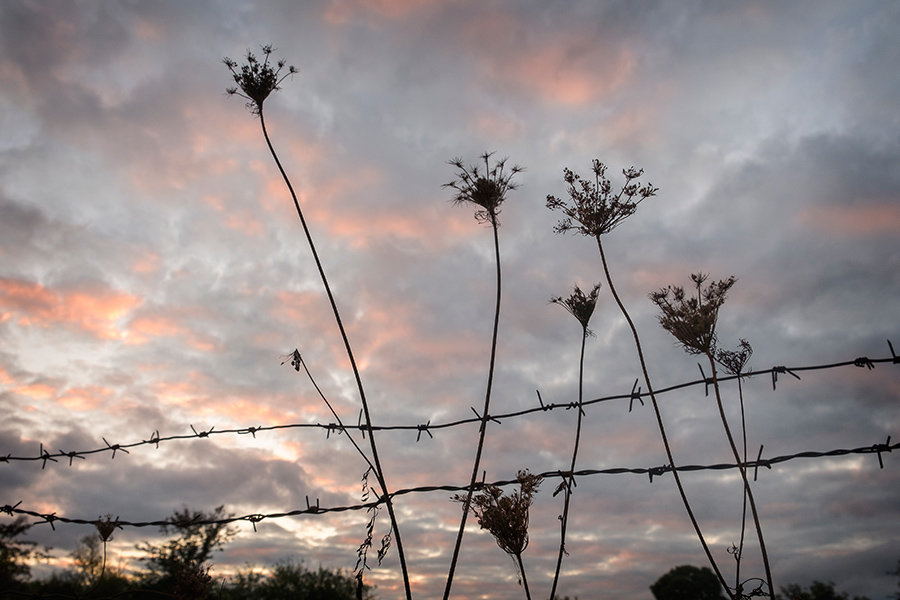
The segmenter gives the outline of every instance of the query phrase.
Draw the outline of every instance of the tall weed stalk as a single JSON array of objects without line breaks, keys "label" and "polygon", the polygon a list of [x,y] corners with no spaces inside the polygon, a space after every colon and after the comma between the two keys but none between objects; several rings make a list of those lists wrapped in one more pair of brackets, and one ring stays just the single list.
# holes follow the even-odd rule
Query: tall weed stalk
[{"label": "tall weed stalk", "polygon": [[633,321],[615,288],[605,254],[602,238],[635,212],[640,202],[655,195],[658,189],[648,183],[644,185],[637,183],[644,171],[631,167],[621,171],[626,180],[618,192],[613,192],[612,184],[606,175],[606,166],[595,158],[592,162],[593,180],[583,178],[568,168],[564,168],[564,180],[568,186],[567,190],[571,203],[548,194],[546,204],[549,209],[561,211],[564,215],[555,228],[556,233],[576,232],[596,240],[606,281],[616,303],[627,322],[632,334],[642,372],[667,458],[669,469],[672,473],[681,499],[692,525],[710,564],[723,587],[728,590],[728,584],[712,554],[688,499],[678,472],[649,373],[639,336]]},{"label": "tall weed stalk", "polygon": [[330,285],[293,186],[273,146],[266,126],[263,108],[264,102],[271,93],[279,89],[284,79],[296,73],[295,67],[289,66],[286,74],[280,75],[286,64],[283,60],[278,61],[275,67],[268,61],[274,49],[271,45],[262,46],[263,60],[258,59],[252,52],[247,52],[246,63],[240,66],[234,61],[226,57],[223,61],[230,71],[237,86],[225,90],[231,95],[238,95],[247,101],[246,105],[252,114],[258,116],[265,141],[291,196],[342,338],[355,379],[369,436],[370,448],[374,470],[391,522],[401,568],[406,597],[411,600],[412,596],[404,551],[398,523],[379,457],[367,399],[358,367]]},{"label": "tall weed stalk", "polygon": [[490,354],[485,397],[482,410],[478,441],[468,491],[462,501],[463,505],[462,515],[449,569],[443,599],[448,600],[463,538],[467,517],[471,507],[472,497],[476,485],[488,422],[496,355],[502,289],[498,215],[507,192],[518,187],[512,181],[513,177],[524,169],[517,165],[506,170],[506,159],[496,161],[492,167],[490,161],[492,153],[481,154],[484,168],[477,164],[467,167],[460,158],[454,158],[449,163],[457,169],[456,179],[442,186],[456,190],[453,204],[474,204],[476,208],[475,217],[477,221],[490,224],[493,234],[495,257],[496,295]]},{"label": "tall weed stalk", "polygon": [[[743,483],[744,497],[751,510],[765,570],[769,597],[775,598],[767,550],[753,493],[746,472],[746,450],[743,461],[739,452],[724,409],[716,366],[719,357],[726,359],[729,355],[719,352],[716,328],[719,310],[724,303],[728,292],[736,280],[732,277],[703,286],[709,276],[699,273],[690,275],[696,294],[688,295],[682,286],[671,286],[650,294],[651,299],[659,308],[661,312],[659,319],[661,326],[672,334],[688,354],[705,356],[712,371],[712,380],[718,412],[731,450],[740,472]],[[743,584],[738,578],[735,588],[735,596],[743,596]]]},{"label": "tall weed stalk", "polygon": [[582,328],[579,362],[577,416],[576,430],[569,473],[563,476],[563,480],[554,492],[554,496],[564,491],[564,501],[563,512],[560,518],[560,543],[551,591],[549,598],[553,600],[556,596],[556,591],[560,574],[563,555],[568,555],[565,545],[571,497],[576,483],[574,475],[581,434],[584,413],[583,408],[583,381],[586,340],[592,333],[588,326],[596,306],[597,297],[601,286],[598,282],[587,295],[576,284],[573,291],[567,298],[553,297],[550,301],[563,307],[578,320]]}]

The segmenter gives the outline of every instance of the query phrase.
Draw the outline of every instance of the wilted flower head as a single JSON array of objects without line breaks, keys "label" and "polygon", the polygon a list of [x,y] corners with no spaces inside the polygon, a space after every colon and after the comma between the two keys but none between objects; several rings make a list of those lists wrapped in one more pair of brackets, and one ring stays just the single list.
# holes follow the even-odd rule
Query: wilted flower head
[{"label": "wilted flower head", "polygon": [[[533,502],[532,498],[542,481],[541,476],[530,474],[527,469],[518,471],[516,478],[521,488],[507,497],[497,485],[487,485],[477,494],[472,496],[470,508],[482,529],[487,529],[494,537],[499,547],[507,553],[519,557],[528,545],[529,508]],[[459,502],[465,502],[465,495],[456,495],[453,499]]]},{"label": "wilted flower head", "polygon": [[112,516],[108,513],[104,519],[99,518],[93,523],[97,529],[99,536],[104,543],[108,541],[112,538],[112,535],[116,528],[121,528],[118,517],[113,521]]},{"label": "wilted flower head", "polygon": [[279,59],[275,69],[269,61],[270,56],[274,49],[271,45],[265,45],[261,47],[264,57],[261,63],[254,53],[248,50],[246,57],[246,64],[240,66],[240,71],[236,62],[226,56],[223,61],[230,71],[237,86],[225,89],[228,94],[241,96],[247,100],[246,107],[254,114],[261,114],[264,101],[274,91],[279,89],[280,84],[285,78],[299,71],[292,65],[287,67],[288,71],[285,75],[280,75],[287,62]]},{"label": "wilted flower head", "polygon": [[448,162],[458,169],[457,179],[441,186],[453,188],[457,192],[453,199],[455,205],[470,202],[480,207],[476,211],[475,216],[478,221],[495,223],[500,210],[500,205],[505,199],[506,192],[518,188],[517,184],[512,183],[513,176],[525,169],[517,165],[512,166],[507,172],[506,167],[506,158],[495,162],[492,168],[488,159],[494,154],[485,152],[481,157],[484,162],[484,170],[478,164],[466,167],[461,158],[454,158]]},{"label": "wilted flower head", "polygon": [[732,276],[725,280],[717,281],[704,288],[702,285],[709,275],[699,274],[692,274],[691,278],[696,288],[696,296],[688,296],[682,286],[671,286],[650,294],[650,298],[660,309],[662,313],[659,317],[660,325],[673,335],[689,354],[699,354],[710,355],[716,352],[716,326],[719,309],[724,302],[728,291],[737,280]]},{"label": "wilted flower head", "polygon": [[587,296],[576,283],[572,293],[568,298],[556,297],[551,298],[551,302],[562,306],[577,319],[582,326],[585,337],[592,334],[588,327],[589,321],[595,309],[598,294],[601,286],[598,282],[593,288]]},{"label": "wilted flower head", "polygon": [[749,342],[742,338],[739,341],[738,349],[733,351],[720,349],[716,351],[716,361],[723,366],[726,371],[734,375],[739,375],[744,371],[753,351]]},{"label": "wilted flower head", "polygon": [[591,164],[595,180],[584,179],[566,167],[564,171],[564,179],[567,184],[571,204],[552,195],[547,196],[546,206],[552,210],[561,210],[565,216],[553,229],[558,233],[575,230],[584,235],[596,237],[611,231],[623,220],[635,212],[639,203],[645,199],[655,195],[658,189],[648,183],[642,186],[636,181],[643,175],[643,170],[632,167],[622,171],[626,181],[617,193],[613,193],[611,183],[606,174],[606,166],[595,158]]}]

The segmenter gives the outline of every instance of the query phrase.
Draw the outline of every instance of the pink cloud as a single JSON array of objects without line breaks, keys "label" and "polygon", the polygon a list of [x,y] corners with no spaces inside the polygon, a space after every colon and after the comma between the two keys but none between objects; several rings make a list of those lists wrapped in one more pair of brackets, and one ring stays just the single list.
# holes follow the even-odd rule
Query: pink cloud
[{"label": "pink cloud", "polygon": [[146,314],[138,316],[131,320],[123,333],[123,337],[128,344],[145,344],[155,339],[174,338],[180,338],[189,346],[197,350],[208,352],[216,350],[218,346],[217,342],[208,336],[197,332],[193,329],[182,324],[185,317],[180,315]]},{"label": "pink cloud", "polygon": [[111,388],[93,385],[88,386],[69,388],[59,396],[58,402],[67,408],[74,410],[85,411],[95,409],[107,402],[112,398],[114,392]]},{"label": "pink cloud", "polygon": [[323,15],[325,21],[333,25],[342,25],[355,16],[362,15],[368,17],[378,17],[395,20],[407,17],[412,13],[431,5],[435,5],[435,0],[331,0]]},{"label": "pink cloud", "polygon": [[798,217],[801,224],[828,234],[856,237],[862,237],[872,235],[900,234],[900,205],[895,202],[891,204],[873,204],[857,206],[822,206],[812,207],[800,213]]},{"label": "pink cloud", "polygon": [[524,35],[529,27],[510,13],[479,11],[476,18],[471,20],[465,27],[464,43],[482,49],[479,59],[483,78],[508,91],[512,89],[524,94],[536,96],[545,102],[568,107],[581,106],[596,102],[625,85],[635,72],[637,60],[629,48],[599,39],[588,48],[574,46],[568,40],[585,37],[575,32],[557,37],[534,41],[534,36]]},{"label": "pink cloud", "polygon": [[59,290],[54,290],[37,283],[0,277],[0,320],[5,321],[13,320],[20,325],[46,328],[61,325],[72,327],[101,339],[120,339],[123,334],[119,322],[141,303],[141,299],[133,295],[96,285]]}]

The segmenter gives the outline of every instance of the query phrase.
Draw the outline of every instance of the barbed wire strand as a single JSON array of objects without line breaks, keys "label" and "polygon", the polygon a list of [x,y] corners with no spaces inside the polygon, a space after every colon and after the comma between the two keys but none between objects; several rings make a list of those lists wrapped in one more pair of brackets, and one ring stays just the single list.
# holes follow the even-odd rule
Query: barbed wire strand
[{"label": "barbed wire strand", "polygon": [[[760,466],[770,470],[776,465],[803,458],[815,459],[853,455],[877,454],[880,469],[884,468],[883,454],[900,448],[900,442],[892,442],[889,435],[885,442],[848,449],[843,448],[824,451],[805,451],[762,459],[762,446],[756,460],[737,463],[720,463],[703,465],[691,464],[675,467],[678,472],[717,471],[736,469],[740,467],[754,470],[754,481]],[[306,515],[318,515],[370,509],[384,503],[386,498],[380,497],[374,501],[350,505],[327,507],[319,506],[318,498],[313,505],[306,497],[306,508],[265,514],[257,513],[212,520],[191,520],[190,525],[230,524],[245,521],[250,522],[256,531],[256,524],[266,519],[276,519]],[[86,519],[61,516],[56,513],[45,513],[20,507],[21,501],[13,505],[7,504],[0,507],[0,511],[10,516],[25,515],[40,519],[33,524],[49,524],[54,531],[56,522],[79,525],[113,525],[120,528],[129,527],[139,528],[169,526],[182,526],[186,523],[168,519],[146,521],[116,520]],[[650,482],[672,470],[669,465],[645,468],[617,467],[598,469],[583,469],[572,472],[559,470],[548,471],[538,474],[543,478],[559,478],[564,480],[572,478],[622,474],[647,475]],[[395,490],[390,494],[391,498],[412,494],[436,492],[457,492],[469,490],[469,486],[449,485],[429,485]],[[502,486],[518,484],[516,479],[476,483],[474,489],[480,489],[486,486]]]},{"label": "barbed wire strand", "polygon": [[[68,459],[68,466],[72,467],[74,459],[85,459],[90,455],[110,452],[113,460],[118,452],[129,453],[129,449],[153,444],[157,449],[162,442],[208,438],[215,435],[251,435],[255,438],[257,433],[286,429],[318,428],[325,429],[327,436],[336,431],[359,430],[364,436],[366,431],[417,431],[417,443],[424,432],[433,439],[432,431],[456,427],[474,423],[483,424],[486,419],[500,423],[502,419],[518,418],[534,413],[562,409],[569,410],[577,407],[577,402],[553,403],[545,404],[538,390],[538,406],[505,413],[481,416],[472,408],[476,416],[446,422],[398,425],[366,425],[361,422],[354,426],[335,423],[298,423],[254,426],[239,428],[198,430],[191,424],[192,433],[161,436],[157,428],[148,439],[122,444],[112,444],[103,437],[105,446],[87,450],[63,451],[52,452],[40,443],[38,454],[30,456],[10,454],[0,455],[0,463],[10,463],[14,461],[25,461],[40,462],[43,470],[48,462],[58,462],[59,458]],[[877,364],[900,364],[900,356],[895,355],[892,343],[888,340],[892,357],[871,359],[863,355],[851,360],[822,364],[789,367],[785,366],[774,366],[769,369],[719,377],[719,382],[764,375],[771,375],[773,390],[777,388],[778,374],[788,374],[799,380],[798,372],[816,371],[851,366],[873,370]],[[635,399],[643,403],[643,398],[649,396],[649,392],[641,392],[636,382],[630,392],[595,398],[581,402],[581,407],[619,400],[628,400],[630,413]],[[707,392],[713,380],[705,377],[654,390],[656,394],[664,394],[687,388],[703,385]]]}]

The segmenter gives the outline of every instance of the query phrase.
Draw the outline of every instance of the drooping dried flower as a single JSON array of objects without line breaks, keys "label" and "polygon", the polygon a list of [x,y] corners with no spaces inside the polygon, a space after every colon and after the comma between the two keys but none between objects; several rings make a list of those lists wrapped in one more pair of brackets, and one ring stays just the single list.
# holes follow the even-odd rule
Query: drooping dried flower
[{"label": "drooping dried flower", "polygon": [[269,61],[270,56],[274,49],[272,45],[265,45],[261,47],[264,59],[260,61],[253,52],[248,50],[246,57],[246,64],[240,66],[239,71],[237,62],[227,57],[223,58],[223,63],[228,67],[237,86],[225,89],[229,95],[237,95],[247,100],[246,106],[252,113],[257,115],[261,114],[264,102],[273,91],[280,89],[281,82],[286,78],[298,72],[293,65],[287,67],[287,73],[280,75],[287,63],[283,60],[278,60],[275,69]]},{"label": "drooping dried flower", "polygon": [[593,335],[588,326],[588,325],[595,308],[601,284],[597,283],[587,296],[576,283],[572,292],[568,298],[556,297],[551,298],[551,302],[560,305],[576,318],[582,326],[585,336]]},{"label": "drooping dried flower", "polygon": [[493,153],[486,152],[479,157],[484,161],[484,171],[478,164],[467,167],[460,158],[454,158],[448,162],[458,169],[457,179],[441,186],[452,188],[457,192],[453,199],[454,204],[472,203],[481,208],[476,209],[475,216],[479,222],[496,223],[496,218],[500,211],[500,206],[504,200],[507,192],[517,188],[517,184],[512,183],[512,178],[525,168],[515,165],[506,171],[506,158],[495,162],[492,168],[489,160]]},{"label": "drooping dried flower", "polygon": [[[541,476],[530,474],[527,469],[518,471],[516,480],[521,488],[507,497],[497,485],[487,485],[471,499],[470,509],[475,516],[482,529],[487,529],[494,537],[499,547],[505,552],[513,556],[520,557],[528,545],[529,508],[533,502],[532,496],[536,493],[542,481]],[[466,497],[462,495],[455,495],[454,501],[465,503]]]},{"label": "drooping dried flower", "polygon": [[568,185],[568,194],[572,204],[548,194],[546,204],[549,209],[562,211],[565,216],[553,229],[558,233],[574,230],[586,236],[597,237],[611,231],[622,221],[635,212],[639,203],[645,199],[655,195],[658,189],[650,184],[640,185],[637,180],[643,175],[643,170],[632,167],[622,170],[625,181],[618,193],[613,193],[612,185],[606,174],[607,167],[595,158],[592,163],[594,180],[585,179],[568,168],[564,168],[564,180]]},{"label": "drooping dried flower", "polygon": [[744,371],[749,360],[753,352],[751,345],[747,340],[741,338],[739,341],[738,349],[733,351],[718,349],[715,356],[717,362],[728,372],[734,375],[739,375]]},{"label": "drooping dried flower", "polygon": [[662,327],[671,333],[689,354],[715,355],[716,347],[716,327],[719,310],[726,298],[727,293],[736,281],[735,277],[713,282],[704,288],[703,284],[709,276],[699,273],[690,275],[696,290],[696,296],[688,296],[682,286],[671,286],[650,294],[650,298],[661,310],[659,321]]}]

